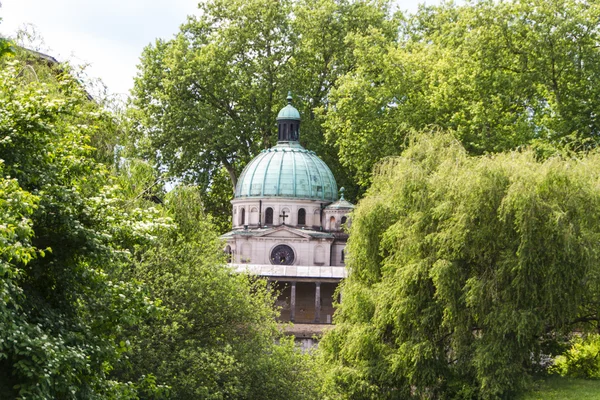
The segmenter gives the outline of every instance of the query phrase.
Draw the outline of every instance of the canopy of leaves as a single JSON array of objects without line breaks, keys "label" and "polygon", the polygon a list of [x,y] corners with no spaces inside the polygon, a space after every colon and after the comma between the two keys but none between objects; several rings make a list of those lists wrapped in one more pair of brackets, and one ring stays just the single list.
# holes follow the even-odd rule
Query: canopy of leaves
[{"label": "canopy of leaves", "polygon": [[[328,94],[340,75],[352,69],[355,62],[351,37],[353,33],[377,28],[391,40],[396,34],[396,26],[389,14],[388,2],[384,0],[364,1],[338,0],[300,1],[241,0],[212,0],[200,3],[198,16],[189,19],[172,41],[159,40],[144,50],[134,87],[131,115],[136,134],[133,139],[139,154],[178,179],[200,186],[212,200],[206,203],[211,213],[224,219],[223,226],[229,222],[229,201],[238,176],[244,166],[262,149],[276,143],[276,114],[285,104],[287,90],[293,91],[295,105],[301,112],[303,119],[300,140],[307,148],[316,151],[333,170],[340,184],[356,195],[356,187],[341,168],[335,149],[324,140],[321,122],[313,111],[319,108],[321,116],[328,110]],[[230,193],[221,193],[222,169],[228,172]]]},{"label": "canopy of leaves", "polygon": [[536,144],[542,150],[565,141],[585,147],[595,146],[600,130],[600,32],[600,2],[584,0],[524,0],[504,1],[482,0],[456,4],[451,2],[432,7],[422,7],[418,13],[404,19],[397,44],[393,44],[378,30],[368,31],[366,35],[356,35],[355,67],[338,80],[329,97],[332,106],[325,117],[326,135],[337,147],[342,164],[349,169],[361,185],[368,186],[374,165],[384,157],[399,155],[404,148],[407,135],[433,126],[452,131],[470,153],[479,154],[509,150],[525,144]]},{"label": "canopy of leaves", "polygon": [[[257,280],[231,270],[226,264],[221,242],[209,218],[205,215],[198,188],[180,186],[166,196],[164,209],[173,219],[175,226],[171,229],[165,229],[157,236],[161,246],[141,246],[136,249],[137,266],[126,275],[145,283],[153,294],[162,300],[162,313],[136,326],[131,343],[133,351],[129,358],[128,367],[124,366],[116,374],[123,380],[138,381],[145,374],[152,373],[157,381],[170,386],[170,399],[233,399],[237,398],[276,399],[314,399],[316,387],[308,355],[302,355],[291,339],[284,338],[278,330],[273,307],[274,300],[264,280]],[[137,162],[128,166],[139,185],[145,170],[146,177],[152,177],[151,167]]]},{"label": "canopy of leaves", "polygon": [[355,211],[348,247],[347,265],[351,274],[343,285],[343,301],[336,315],[337,326],[321,343],[325,359],[331,367],[326,382],[327,390],[344,398],[466,398],[496,399],[512,398],[551,351],[548,345],[573,331],[597,330],[599,325],[600,263],[598,245],[600,235],[600,152],[567,159],[556,157],[537,162],[534,151],[510,152],[493,156],[469,156],[466,149],[449,133],[412,136],[402,157],[389,159],[378,165],[371,187]]},{"label": "canopy of leaves", "polygon": [[119,383],[108,378],[108,373],[127,349],[116,340],[119,333],[156,309],[136,282],[115,280],[117,271],[131,263],[128,250],[133,244],[152,240],[150,233],[162,219],[151,209],[136,209],[125,215],[114,185],[106,168],[94,158],[98,154],[90,145],[91,140],[107,122],[108,116],[91,102],[65,66],[51,72],[52,80],[39,80],[48,69],[36,69],[25,61],[3,62],[0,80],[0,243],[0,397],[36,399],[61,398],[127,398],[135,395],[135,385]]},{"label": "canopy of leaves", "polygon": [[145,161],[121,157],[111,170],[119,121],[89,98],[71,74],[68,65],[60,65],[20,48],[15,61],[4,63],[0,78],[0,396],[7,399],[126,399],[149,398],[213,398],[312,399],[316,385],[308,377],[312,370],[307,356],[300,354],[292,340],[281,336],[276,326],[273,298],[264,281],[255,281],[246,276],[233,273],[225,264],[222,246],[210,217],[203,212],[204,204],[197,188],[177,188],[162,202],[162,181]]}]

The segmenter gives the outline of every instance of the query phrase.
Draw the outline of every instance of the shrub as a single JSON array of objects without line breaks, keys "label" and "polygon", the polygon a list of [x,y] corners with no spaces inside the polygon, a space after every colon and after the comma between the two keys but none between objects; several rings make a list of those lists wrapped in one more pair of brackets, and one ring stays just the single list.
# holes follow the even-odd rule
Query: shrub
[{"label": "shrub", "polygon": [[591,334],[584,338],[576,337],[573,341],[572,346],[563,354],[556,357],[555,364],[551,367],[551,371],[560,375],[581,378],[600,378],[600,335],[596,334]]}]

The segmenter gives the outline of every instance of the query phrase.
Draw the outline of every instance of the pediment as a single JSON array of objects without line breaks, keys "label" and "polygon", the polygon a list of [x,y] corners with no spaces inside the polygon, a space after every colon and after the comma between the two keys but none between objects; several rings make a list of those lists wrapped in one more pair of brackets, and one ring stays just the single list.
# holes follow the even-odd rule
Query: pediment
[{"label": "pediment", "polygon": [[294,238],[297,239],[304,238],[309,239],[310,235],[299,230],[285,227],[278,227],[261,234],[256,237],[271,238],[281,238],[290,239]]}]

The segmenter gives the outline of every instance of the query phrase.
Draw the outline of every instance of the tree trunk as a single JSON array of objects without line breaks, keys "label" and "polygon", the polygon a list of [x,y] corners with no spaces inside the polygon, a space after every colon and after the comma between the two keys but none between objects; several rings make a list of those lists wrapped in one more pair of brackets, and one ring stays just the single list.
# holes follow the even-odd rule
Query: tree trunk
[{"label": "tree trunk", "polygon": [[224,159],[223,164],[229,174],[232,184],[232,188],[234,195],[237,183],[237,176],[235,170],[231,164],[226,160],[225,161]]}]

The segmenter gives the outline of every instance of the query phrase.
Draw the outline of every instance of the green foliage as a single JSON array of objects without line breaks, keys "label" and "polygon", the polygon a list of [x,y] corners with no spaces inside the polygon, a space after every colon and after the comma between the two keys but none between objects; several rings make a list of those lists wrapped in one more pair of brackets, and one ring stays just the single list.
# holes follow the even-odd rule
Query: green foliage
[{"label": "green foliage", "polygon": [[10,41],[7,40],[3,38],[0,38],[0,57],[3,57],[7,55],[11,55],[15,53],[14,52],[13,46]]},{"label": "green foliage", "polygon": [[583,338],[577,336],[573,339],[571,347],[563,354],[556,357],[553,365],[551,371],[563,376],[567,376],[577,378],[600,378],[600,335],[596,334],[591,334]]},{"label": "green foliage", "polygon": [[600,93],[596,82],[600,76],[599,28],[600,6],[597,1],[580,1],[518,0],[501,2],[482,0],[459,5],[451,2],[431,7],[422,7],[416,15],[406,17],[401,26],[398,44],[392,44],[380,30],[374,29],[354,38],[355,43],[356,67],[339,79],[329,98],[332,105],[325,119],[326,135],[337,146],[342,164],[349,168],[362,186],[368,186],[374,165],[384,157],[399,155],[405,147],[405,140],[411,133],[436,126],[452,131],[470,153],[479,154],[509,150],[527,144],[535,144],[545,148],[570,142],[583,149],[596,145],[600,126],[597,116],[600,109]]},{"label": "green foliage", "polygon": [[230,202],[233,198],[233,194],[229,176],[226,168],[222,168],[216,172],[213,177],[209,188],[202,194],[202,203],[205,209],[213,219],[213,224],[218,233],[224,233],[230,230],[232,225],[231,214],[231,204]]},{"label": "green foliage", "polygon": [[327,381],[330,391],[351,398],[510,398],[528,383],[532,372],[541,367],[541,355],[549,341],[566,336],[574,329],[593,330],[598,320],[600,212],[599,152],[567,160],[557,157],[538,162],[533,151],[512,152],[493,156],[473,157],[449,134],[436,132],[412,137],[402,157],[389,159],[379,164],[370,189],[355,211],[348,246],[347,265],[351,273],[343,285],[344,300],[336,314],[337,327],[323,339],[324,359],[332,368]]},{"label": "green foliage", "polygon": [[[131,342],[133,352],[129,359],[129,367],[124,366],[117,374],[124,380],[138,380],[141,375],[152,372],[158,381],[169,386],[171,398],[182,399],[224,399],[228,398],[293,399],[313,399],[315,394],[309,380],[310,370],[307,357],[302,355],[291,340],[285,338],[278,332],[272,305],[274,300],[264,281],[236,273],[225,265],[223,246],[210,219],[205,215],[199,189],[191,187],[176,187],[165,199],[165,212],[174,219],[175,227],[161,231],[157,238],[160,246],[141,246],[136,249],[137,264],[130,277],[144,282],[155,296],[161,300],[163,309],[161,314],[137,326],[135,337]],[[136,179],[138,184],[144,180]]]},{"label": "green foliage", "polygon": [[[2,161],[0,184],[0,392],[3,398],[41,399],[54,398],[72,399],[79,398],[136,398],[136,385],[112,381],[107,375],[127,349],[117,338],[126,329],[156,309],[137,282],[114,279],[120,269],[131,265],[129,245],[153,240],[151,233],[161,218],[151,210],[132,209],[130,214],[124,214],[114,185],[105,167],[95,159],[90,140],[110,117],[92,105],[77,83],[70,77],[67,67],[51,81],[40,80],[44,73],[20,61],[5,62],[0,73],[0,157]],[[22,73],[33,70],[38,79],[29,79]]]},{"label": "green foliage", "polygon": [[[316,151],[333,170],[340,185],[348,188],[350,198],[358,194],[357,187],[339,164],[336,150],[324,140],[321,124],[314,111],[318,108],[320,116],[327,112],[329,91],[343,73],[352,70],[354,63],[354,46],[347,39],[352,33],[366,31],[371,26],[378,27],[392,39],[397,28],[389,16],[387,1],[320,0],[316,1],[213,0],[200,3],[198,16],[188,20],[173,40],[160,40],[145,49],[133,91],[133,103],[129,114],[134,126],[133,141],[139,155],[186,183],[193,183],[208,193],[205,199],[207,210],[218,219],[219,226],[230,224],[230,203],[232,190],[243,167],[262,149],[273,145],[276,140],[276,114],[283,107],[287,90],[293,90],[295,106],[302,112],[303,119],[300,140],[308,149]],[[226,176],[230,186],[228,193],[223,190]]]},{"label": "green foliage", "polygon": [[[0,37],[0,58],[4,57],[5,56],[14,54],[14,47],[10,40],[5,39],[7,38]],[[2,20],[2,18],[0,18],[0,23]]]},{"label": "green foliage", "polygon": [[90,100],[66,65],[56,65],[31,52],[19,51],[15,62],[4,62],[0,77],[0,395],[1,399],[74,399],[209,398],[314,399],[317,386],[311,378],[312,360],[297,349],[292,339],[282,336],[275,321],[274,299],[265,282],[232,272],[225,264],[222,244],[210,217],[204,213],[205,202],[218,202],[228,186],[223,169],[217,171],[207,194],[201,197],[199,189],[181,187],[164,196],[163,181],[147,163],[130,157],[132,149],[121,149],[115,161],[115,142],[120,133],[120,121]]}]

